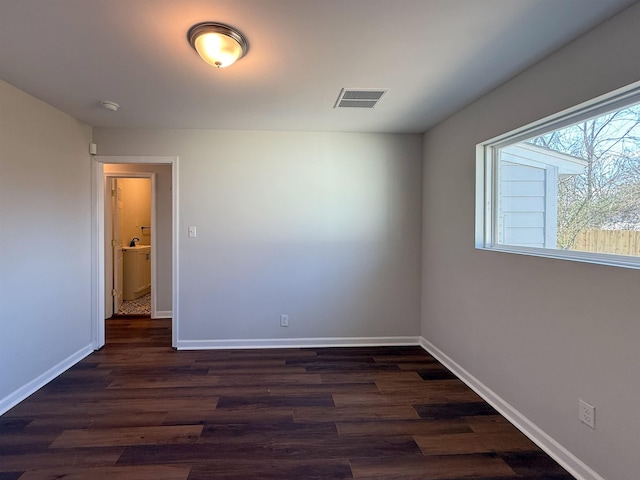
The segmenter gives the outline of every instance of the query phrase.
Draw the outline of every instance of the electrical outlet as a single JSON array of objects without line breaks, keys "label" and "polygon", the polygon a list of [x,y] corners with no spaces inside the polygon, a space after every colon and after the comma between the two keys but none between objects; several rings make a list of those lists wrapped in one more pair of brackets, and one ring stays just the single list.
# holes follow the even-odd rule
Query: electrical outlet
[{"label": "electrical outlet", "polygon": [[593,429],[595,429],[595,407],[587,403],[580,399],[579,402],[579,417],[580,421],[584,423]]},{"label": "electrical outlet", "polygon": [[289,315],[282,314],[281,316],[280,314],[280,326],[283,327],[288,327],[289,325]]}]

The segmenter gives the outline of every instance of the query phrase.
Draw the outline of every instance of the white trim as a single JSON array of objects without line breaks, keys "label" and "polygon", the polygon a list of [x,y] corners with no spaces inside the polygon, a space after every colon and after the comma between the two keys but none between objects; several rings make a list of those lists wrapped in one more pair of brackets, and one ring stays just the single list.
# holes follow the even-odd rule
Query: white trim
[{"label": "white trim", "polygon": [[476,248],[481,248],[492,241],[491,228],[492,226],[491,221],[492,203],[490,194],[492,181],[492,162],[486,161],[486,147],[477,144],[476,149],[475,199],[475,219],[474,242]]},{"label": "white trim", "polygon": [[564,447],[486,385],[430,342],[420,336],[420,346],[446,367],[468,386],[499,412],[504,417],[578,480],[606,480],[602,477],[572,453]]},{"label": "white trim", "polygon": [[[101,348],[105,342],[105,279],[104,270],[105,262],[104,229],[104,164],[170,164],[172,168],[172,316],[172,346],[176,347],[178,335],[179,322],[178,313],[178,283],[179,279],[178,244],[178,224],[179,218],[178,211],[178,164],[179,160],[177,156],[106,156],[92,155],[92,343],[95,350]],[[127,173],[128,176],[136,176],[132,173]]]},{"label": "white trim", "polygon": [[548,165],[544,171],[545,182],[544,231],[544,248],[553,249],[557,249],[557,233],[558,189],[559,167]]},{"label": "white trim", "polygon": [[21,402],[51,381],[93,352],[93,345],[89,344],[60,362],[45,372],[0,400],[0,416]]},{"label": "white trim", "polygon": [[156,315],[157,295],[157,230],[157,199],[156,188],[157,190],[156,174],[152,172],[151,177],[151,220],[150,224],[151,228],[150,236],[151,244],[151,300],[150,317],[154,319]]},{"label": "white trim", "polygon": [[331,347],[399,346],[412,346],[421,345],[419,337],[333,337],[277,339],[234,339],[212,340],[179,340],[176,346],[178,350],[236,349],[261,349],[284,348],[305,348],[312,347],[316,348]]},{"label": "white trim", "polygon": [[156,311],[155,314],[156,315],[151,317],[154,319],[159,319],[168,318],[172,318],[172,311]]},{"label": "white trim", "polygon": [[179,263],[178,259],[180,231],[179,216],[179,158],[176,156],[171,164],[172,166],[172,229],[173,227],[172,242],[173,247],[172,256],[172,347],[177,348],[179,329]]},{"label": "white trim", "polygon": [[[113,239],[113,222],[105,221],[104,225],[105,259],[105,318],[110,318],[114,313],[114,303],[112,293],[114,287],[113,276],[106,273],[114,270],[114,260],[116,263],[118,258],[114,259],[113,249],[106,248]],[[105,219],[113,218],[113,198],[112,194],[113,186],[105,174],[105,181],[104,217]],[[111,301],[108,300],[111,295]]]},{"label": "white trim", "polygon": [[97,161],[95,156],[92,156],[91,167],[91,190],[92,200],[91,204],[92,214],[91,234],[92,238],[91,247],[92,260],[91,265],[92,279],[91,277],[92,303],[91,312],[92,316],[91,323],[91,330],[92,342],[94,350],[101,348],[105,342],[105,288],[104,283],[105,271],[104,214],[104,199],[105,192],[103,164]]}]

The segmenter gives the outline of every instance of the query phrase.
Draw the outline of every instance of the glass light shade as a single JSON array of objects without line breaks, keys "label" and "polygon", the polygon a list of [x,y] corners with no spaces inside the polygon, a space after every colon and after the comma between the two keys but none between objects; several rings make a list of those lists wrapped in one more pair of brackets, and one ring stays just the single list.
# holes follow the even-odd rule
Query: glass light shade
[{"label": "glass light shade", "polygon": [[222,68],[226,67],[234,63],[242,55],[242,48],[238,42],[230,37],[221,33],[216,33],[212,32],[199,35],[195,40],[195,49],[204,61],[215,67]]},{"label": "glass light shade", "polygon": [[187,36],[190,44],[197,52],[203,60],[209,64],[218,68],[222,68],[227,67],[246,54],[248,48],[248,44],[245,37],[238,31],[227,25],[210,22],[206,22],[200,24],[194,25],[189,31]]}]

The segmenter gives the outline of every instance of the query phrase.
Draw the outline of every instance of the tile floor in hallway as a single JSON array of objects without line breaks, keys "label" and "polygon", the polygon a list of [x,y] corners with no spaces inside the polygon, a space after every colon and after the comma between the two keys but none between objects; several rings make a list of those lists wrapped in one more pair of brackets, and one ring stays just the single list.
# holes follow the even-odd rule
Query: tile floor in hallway
[{"label": "tile floor in hallway", "polygon": [[132,315],[151,315],[151,294],[149,293],[133,300],[124,300],[122,305],[116,315],[123,315],[127,316]]}]

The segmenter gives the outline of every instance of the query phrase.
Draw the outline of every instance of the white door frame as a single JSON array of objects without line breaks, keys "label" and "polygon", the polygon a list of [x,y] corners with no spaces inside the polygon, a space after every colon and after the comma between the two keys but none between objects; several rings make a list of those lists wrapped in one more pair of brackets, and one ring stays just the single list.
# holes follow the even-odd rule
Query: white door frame
[{"label": "white door frame", "polygon": [[[179,320],[178,289],[178,224],[178,157],[174,156],[102,156],[92,155],[92,343],[95,350],[101,348],[105,342],[105,243],[104,239],[105,231],[105,181],[104,164],[170,164],[172,168],[172,347],[177,347]],[[128,173],[127,176],[136,176]],[[152,268],[155,263],[152,259]]]},{"label": "white door frame", "polygon": [[[156,275],[156,262],[157,258],[156,241],[156,234],[157,230],[156,226],[157,216],[156,203],[157,199],[156,194],[156,174],[151,172],[122,172],[113,171],[104,173],[104,181],[108,179],[131,178],[147,178],[151,180],[150,219],[151,230],[150,234],[151,252],[151,319],[157,318]],[[106,221],[106,212],[113,213],[107,200],[110,196],[108,191],[105,191],[105,199],[104,208]],[[105,272],[105,295],[114,287],[112,281],[111,284],[106,280],[109,272]],[[117,261],[113,257],[112,262]],[[105,252],[110,250],[105,248]],[[107,303],[105,297],[105,305]],[[112,247],[111,252],[114,252]]]}]

